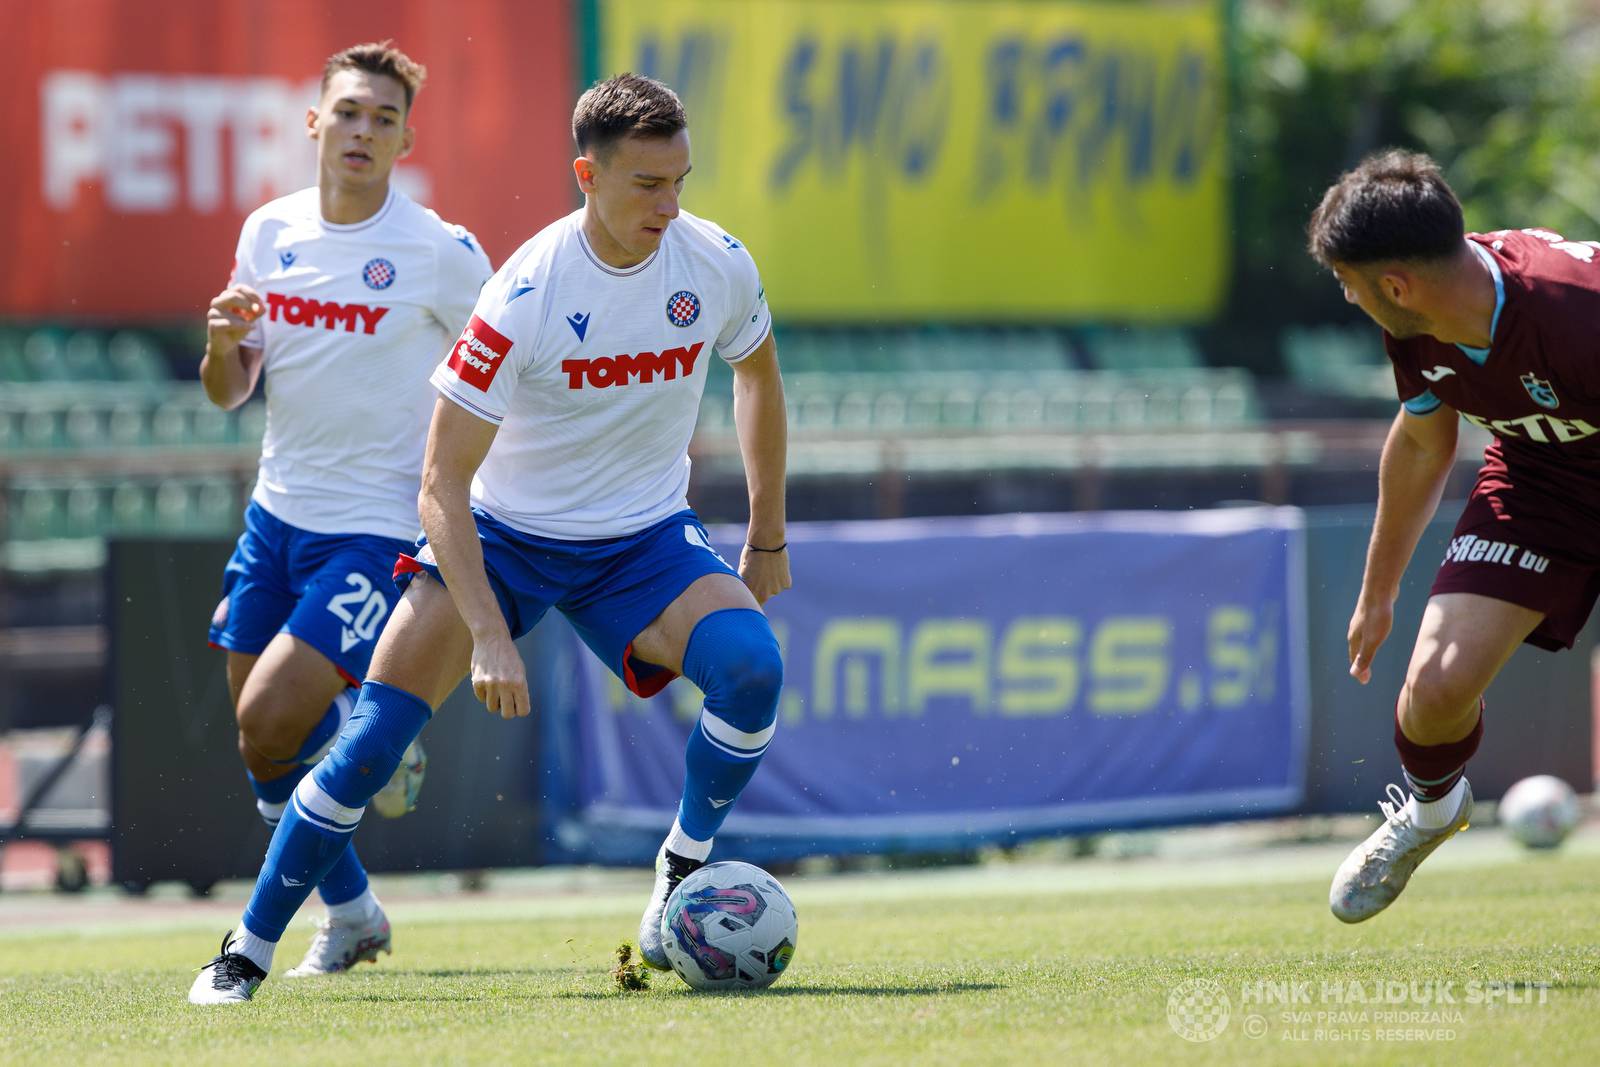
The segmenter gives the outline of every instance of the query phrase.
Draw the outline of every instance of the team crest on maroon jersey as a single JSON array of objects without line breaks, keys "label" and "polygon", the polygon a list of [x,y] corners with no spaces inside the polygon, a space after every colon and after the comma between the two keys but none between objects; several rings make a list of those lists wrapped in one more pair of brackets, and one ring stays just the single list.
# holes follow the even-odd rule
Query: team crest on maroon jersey
[{"label": "team crest on maroon jersey", "polygon": [[384,290],[392,285],[396,276],[396,270],[391,262],[383,258],[375,258],[370,260],[364,265],[362,273],[363,280],[368,287],[375,290]]},{"label": "team crest on maroon jersey", "polygon": [[1520,380],[1532,399],[1540,406],[1547,409],[1554,409],[1558,407],[1560,402],[1553,388],[1548,380],[1540,379],[1531,372],[1521,376]]},{"label": "team crest on maroon jersey", "polygon": [[669,299],[666,309],[667,318],[674,326],[685,328],[693,324],[697,319],[700,312],[700,300],[696,294],[690,291],[684,290],[676,293]]}]

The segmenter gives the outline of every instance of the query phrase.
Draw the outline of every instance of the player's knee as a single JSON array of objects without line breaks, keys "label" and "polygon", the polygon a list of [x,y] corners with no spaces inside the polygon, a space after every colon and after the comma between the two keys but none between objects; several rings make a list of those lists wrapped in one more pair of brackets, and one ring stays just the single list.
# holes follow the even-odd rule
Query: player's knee
[{"label": "player's knee", "polygon": [[1399,724],[1405,736],[1415,743],[1423,745],[1443,744],[1457,740],[1470,731],[1478,713],[1480,694],[1469,691],[1469,687],[1436,662],[1426,662],[1413,667],[1407,679],[1398,709]]},{"label": "player's knee", "polygon": [[708,703],[715,702],[721,716],[738,729],[746,731],[763,730],[774,723],[785,671],[777,641],[764,614],[747,608],[715,612],[703,619],[692,634],[685,657],[685,673],[707,693]]},{"label": "player's knee", "polygon": [[292,711],[263,692],[240,702],[235,715],[241,738],[241,753],[246,746],[269,761],[279,762],[293,760],[304,740],[305,731]]},{"label": "player's knee", "polygon": [[784,670],[781,655],[776,641],[769,628],[763,627],[762,639],[755,641],[731,667],[732,685],[758,712],[759,725],[766,726],[774,721],[784,678]]},{"label": "player's knee", "polygon": [[238,735],[238,751],[247,772],[258,781],[268,781],[279,777],[293,769],[290,765],[272,760],[254,748],[247,737],[241,731]]}]

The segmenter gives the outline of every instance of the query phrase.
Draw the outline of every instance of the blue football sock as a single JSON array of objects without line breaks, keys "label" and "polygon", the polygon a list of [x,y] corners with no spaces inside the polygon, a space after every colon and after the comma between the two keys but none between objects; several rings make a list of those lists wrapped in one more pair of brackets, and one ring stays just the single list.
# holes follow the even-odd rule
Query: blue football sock
[{"label": "blue football sock", "polygon": [[347,844],[343,852],[318,885],[318,893],[322,901],[329,906],[345,903],[362,895],[368,889],[369,881],[367,873],[358,858],[353,840]]},{"label": "blue football sock", "polygon": [[258,805],[270,826],[275,827],[281,811],[276,815],[269,815],[266,807],[280,807],[286,804],[300,781],[312,769],[308,766],[302,765],[292,769],[285,775],[265,781],[259,780],[252,774],[247,771],[247,775],[253,794],[263,803]]},{"label": "blue football sock", "polygon": [[314,764],[337,736],[345,723],[352,715],[356,698],[354,692],[347,689],[336,696],[321,718],[308,734],[293,758],[282,763]]},{"label": "blue football sock", "polygon": [[366,682],[354,711],[330,753],[298,785],[269,846],[266,859],[242,922],[254,936],[273,943],[279,940],[296,911],[347,854],[355,858],[347,846],[369,800],[393,775],[407,746],[415,739],[431,716],[431,709],[419,697],[380,683]]},{"label": "blue football sock", "polygon": [[[258,807],[269,828],[276,829],[285,808],[297,785],[313,769],[306,761],[330,744],[352,712],[355,701],[353,691],[347,690],[338,696],[302,744],[294,760],[295,765],[288,774],[263,782],[247,772],[252,790],[258,799]],[[355,899],[367,890],[369,882],[367,874],[358,858],[352,841],[317,888],[319,895],[325,904],[334,905]]]},{"label": "blue football sock", "polygon": [[683,674],[705,692],[704,707],[686,748],[686,780],[678,817],[679,827],[691,838],[703,842],[713,837],[755,771],[773,735],[783,670],[779,648],[765,615],[752,609],[727,609],[710,613],[697,624],[686,645]]}]

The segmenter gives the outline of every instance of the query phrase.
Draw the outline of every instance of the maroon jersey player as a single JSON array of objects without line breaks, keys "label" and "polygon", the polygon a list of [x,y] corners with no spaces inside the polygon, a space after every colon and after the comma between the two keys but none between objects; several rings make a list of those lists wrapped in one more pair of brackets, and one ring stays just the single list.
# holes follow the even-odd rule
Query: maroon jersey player
[{"label": "maroon jersey player", "polygon": [[1381,326],[1402,403],[1382,452],[1377,513],[1360,594],[1347,632],[1352,676],[1365,685],[1374,655],[1391,631],[1399,580],[1436,509],[1456,453],[1459,416],[1493,434],[1481,472],[1435,579],[1396,706],[1394,739],[1410,794],[1391,784],[1383,825],[1351,853],[1334,877],[1329,902],[1338,919],[1358,923],[1393,903],[1419,862],[1469,821],[1473,798],[1463,771],[1483,738],[1483,692],[1522,642],[1553,650],[1571,646],[1600,593],[1600,362],[1595,351],[1600,313],[1600,246],[1535,228],[1466,235],[1459,203],[1432,160],[1418,154],[1391,150],[1367,159],[1329,188],[1309,222],[1309,250],[1339,281],[1347,298]]}]

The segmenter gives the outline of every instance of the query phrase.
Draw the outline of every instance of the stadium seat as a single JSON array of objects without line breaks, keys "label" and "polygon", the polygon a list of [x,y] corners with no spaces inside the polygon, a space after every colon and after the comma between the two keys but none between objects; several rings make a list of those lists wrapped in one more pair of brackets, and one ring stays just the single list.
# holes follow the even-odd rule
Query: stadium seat
[{"label": "stadium seat", "polygon": [[75,382],[95,382],[111,380],[114,376],[106,352],[105,336],[97,330],[79,330],[68,335],[62,344],[61,353],[70,378]]},{"label": "stadium seat", "polygon": [[1096,330],[1084,334],[1085,348],[1090,366],[1095,369],[1115,371],[1175,370],[1197,369],[1204,366],[1199,350],[1185,332],[1175,329],[1140,328],[1124,330]]},{"label": "stadium seat", "polygon": [[1242,377],[1236,381],[1220,384],[1212,395],[1212,424],[1232,425],[1250,424],[1259,418],[1259,414],[1253,380]]},{"label": "stadium seat", "polygon": [[820,430],[825,431],[834,429],[836,401],[834,397],[820,392],[805,392],[797,395],[790,405],[790,411],[797,428],[814,431]]},{"label": "stadium seat", "polygon": [[9,495],[7,540],[32,541],[62,536],[65,532],[56,491],[52,486],[40,484],[15,485]]},{"label": "stadium seat", "polygon": [[863,432],[869,430],[872,425],[873,397],[868,391],[857,389],[839,395],[833,413],[832,425],[834,429],[850,432]]},{"label": "stadium seat", "polygon": [[254,400],[237,409],[236,415],[238,422],[236,430],[236,438],[241,446],[258,447],[262,441],[266,426],[267,418],[266,403],[260,400]]},{"label": "stadium seat", "polygon": [[106,435],[105,442],[114,448],[141,447],[149,442],[148,404],[131,398],[113,400],[107,410]]},{"label": "stadium seat", "polygon": [[1365,327],[1322,326],[1318,327],[1292,327],[1285,330],[1281,340],[1281,351],[1285,368],[1294,382],[1310,392],[1324,392],[1343,396],[1391,399],[1395,396],[1392,371],[1375,331]]},{"label": "stadium seat", "polygon": [[189,421],[191,433],[190,442],[195,445],[206,446],[228,444],[236,441],[237,416],[218,408],[202,395],[187,397],[184,402],[190,408]]},{"label": "stadium seat", "polygon": [[107,342],[106,351],[107,360],[113,376],[119,381],[149,383],[165,381],[170,378],[169,368],[156,343],[144,334],[128,330],[123,330],[113,334]]},{"label": "stadium seat", "polygon": [[196,481],[194,500],[194,519],[196,528],[211,532],[230,532],[238,519],[242,506],[240,495],[231,481],[224,478],[203,478]]},{"label": "stadium seat", "polygon": [[111,510],[108,532],[125,533],[129,534],[145,532],[152,526],[153,504],[149,487],[137,482],[128,481],[116,484],[111,491]]},{"label": "stadium seat", "polygon": [[181,447],[190,444],[193,436],[193,424],[194,406],[182,400],[167,400],[157,407],[151,416],[151,438],[156,445],[171,447]]},{"label": "stadium seat", "polygon": [[32,372],[22,352],[22,336],[20,331],[13,328],[0,325],[0,383],[26,382],[33,380]]},{"label": "stadium seat", "polygon": [[787,331],[778,334],[776,340],[779,362],[785,373],[804,373],[816,369],[814,365],[814,337],[806,332]]},{"label": "stadium seat", "polygon": [[64,442],[68,447],[79,449],[90,449],[104,446],[109,440],[109,411],[102,405],[84,402],[73,404],[65,410],[63,418]]},{"label": "stadium seat", "polygon": [[170,533],[184,532],[190,528],[193,522],[193,499],[192,486],[180,480],[170,479],[161,482],[157,485],[154,496],[154,521],[160,531]]},{"label": "stadium seat", "polygon": [[106,495],[100,485],[85,481],[71,484],[62,491],[65,534],[70,537],[97,537],[104,533],[108,515]]},{"label": "stadium seat", "polygon": [[22,414],[22,424],[21,441],[24,448],[42,451],[60,447],[63,442],[61,409],[54,407],[24,408]]},{"label": "stadium seat", "polygon": [[1040,329],[1002,331],[996,338],[987,363],[997,369],[1021,371],[1052,371],[1069,367],[1067,352],[1060,336],[1052,331]]},{"label": "stadium seat", "polygon": [[71,374],[66,364],[65,341],[60,331],[47,327],[30,331],[22,341],[21,351],[30,379],[36,381],[71,381]]},{"label": "stadium seat", "polygon": [[980,336],[971,331],[939,330],[916,335],[914,362],[916,370],[946,373],[951,372],[970,371],[983,365],[984,357]]}]

